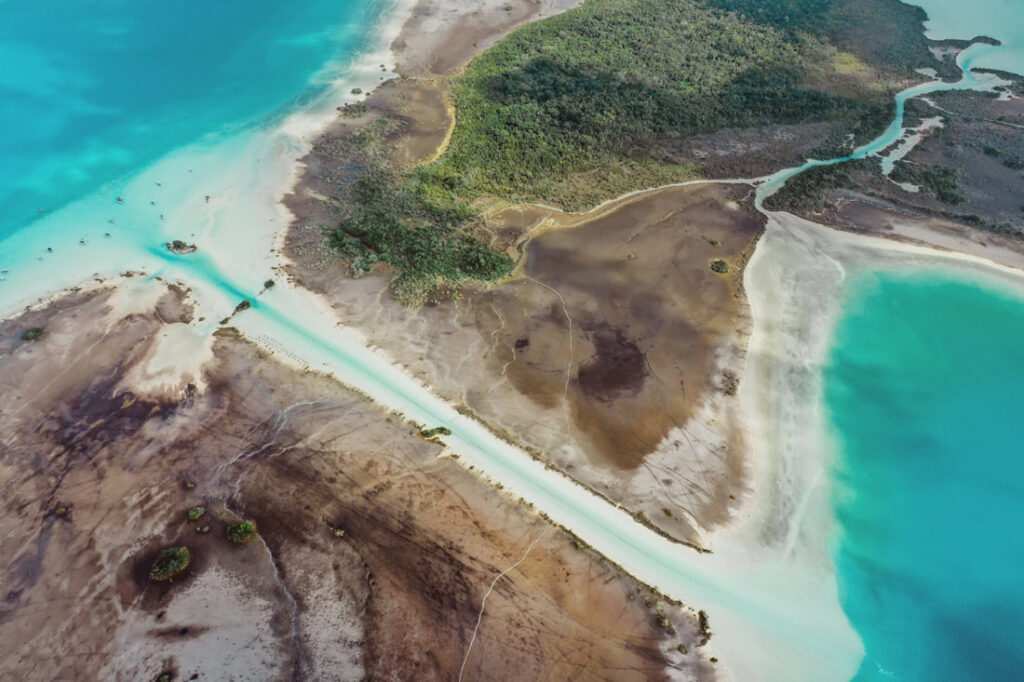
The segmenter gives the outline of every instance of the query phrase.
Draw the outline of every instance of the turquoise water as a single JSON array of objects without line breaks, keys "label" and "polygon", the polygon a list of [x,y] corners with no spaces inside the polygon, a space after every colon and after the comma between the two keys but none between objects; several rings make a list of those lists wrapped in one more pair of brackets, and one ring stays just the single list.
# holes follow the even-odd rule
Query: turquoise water
[{"label": "turquoise water", "polygon": [[856,679],[923,681],[1024,679],[1024,545],[1020,529],[1024,510],[1024,297],[998,284],[929,271],[903,272],[880,271],[853,276],[824,376],[828,420],[838,445],[833,495],[839,530],[836,557],[843,607],[865,643],[866,657]]},{"label": "turquoise water", "polygon": [[342,66],[364,46],[385,4],[374,0],[305,0],[297,4],[262,0],[170,3],[147,0],[101,0],[86,2],[59,0],[7,0],[0,3],[0,139],[0,239],[27,226],[39,218],[117,178],[130,174],[169,152],[196,140],[215,141],[250,126],[266,123],[322,93],[334,65]]},{"label": "turquoise water", "polygon": [[966,39],[979,35],[985,35],[1002,41],[1001,47],[979,45],[972,53],[967,63],[969,67],[995,69],[1019,74],[1024,62],[1024,3],[1019,0],[973,0],[969,4],[959,0],[918,0],[911,3],[923,7],[929,16],[926,26],[927,35],[934,39]]}]

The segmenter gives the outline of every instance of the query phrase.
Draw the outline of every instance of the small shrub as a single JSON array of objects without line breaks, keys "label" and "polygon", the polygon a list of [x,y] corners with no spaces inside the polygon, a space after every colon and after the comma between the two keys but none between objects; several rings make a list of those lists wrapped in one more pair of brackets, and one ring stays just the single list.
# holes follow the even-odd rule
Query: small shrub
[{"label": "small shrub", "polygon": [[269,279],[264,282],[264,289],[270,289],[274,287],[275,285],[275,281],[271,279]]},{"label": "small shrub", "polygon": [[249,309],[252,305],[249,300],[244,300],[235,307],[233,315],[239,313]]},{"label": "small shrub", "polygon": [[149,573],[149,579],[159,582],[169,581],[186,570],[190,564],[191,559],[188,547],[181,546],[168,548],[162,550],[153,564]]},{"label": "small shrub", "polygon": [[360,88],[356,87],[351,90],[351,94],[356,95],[361,95],[364,91]]},{"label": "small shrub", "polygon": [[659,626],[664,629],[669,629],[672,624],[670,620],[666,617],[661,617],[658,622]]},{"label": "small shrub", "polygon": [[250,540],[256,531],[256,524],[249,521],[241,521],[229,525],[227,530],[229,539],[233,542],[238,543],[244,543]]},{"label": "small shrub", "polygon": [[207,524],[203,526],[199,527],[196,528],[196,532],[198,532],[202,534],[205,534],[209,532],[210,528]]},{"label": "small shrub", "polygon": [[43,338],[46,333],[46,329],[39,327],[34,327],[24,331],[21,336],[22,340],[27,341],[36,341]]},{"label": "small shrub", "polygon": [[432,438],[438,435],[450,435],[452,434],[451,430],[442,426],[433,428],[421,430],[420,435],[425,438]]},{"label": "small shrub", "polygon": [[729,272],[730,268],[729,264],[725,260],[721,259],[716,259],[711,262],[710,266],[711,270],[717,273],[723,274]]},{"label": "small shrub", "polygon": [[205,512],[204,508],[200,506],[196,506],[188,510],[187,516],[190,521],[195,521],[202,517]]}]

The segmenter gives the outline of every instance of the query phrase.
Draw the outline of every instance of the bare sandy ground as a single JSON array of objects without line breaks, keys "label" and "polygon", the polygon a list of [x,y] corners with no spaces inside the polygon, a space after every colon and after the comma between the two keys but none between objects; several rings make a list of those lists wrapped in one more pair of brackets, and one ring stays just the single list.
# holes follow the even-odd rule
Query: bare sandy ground
[{"label": "bare sandy ground", "polygon": [[512,29],[527,22],[556,14],[580,4],[581,0],[476,0],[472,1],[422,0],[414,8],[412,14],[392,48],[396,56],[400,73],[423,77],[451,75],[465,65],[472,56],[487,48]]},{"label": "bare sandy ground", "polygon": [[[468,471],[404,424],[328,378],[285,367],[227,330],[219,332],[203,372],[206,389],[187,383],[172,397],[164,385],[157,399],[133,393],[127,378],[149,361],[162,333],[190,311],[181,293],[151,283],[158,294],[126,301],[117,289],[101,288],[69,295],[0,325],[0,381],[7,399],[0,407],[0,558],[5,592],[0,610],[0,678],[151,680],[166,672],[176,679],[357,679],[479,679],[706,679],[712,664],[700,659],[701,630],[697,615],[662,599]],[[171,545],[187,545],[194,557],[188,571],[170,583],[155,584],[146,577],[157,551]],[[257,522],[258,536],[241,546],[227,540],[226,525],[240,517]],[[21,341],[22,330],[36,326],[48,329],[41,341]],[[189,523],[186,510],[204,506],[204,517]]]}]

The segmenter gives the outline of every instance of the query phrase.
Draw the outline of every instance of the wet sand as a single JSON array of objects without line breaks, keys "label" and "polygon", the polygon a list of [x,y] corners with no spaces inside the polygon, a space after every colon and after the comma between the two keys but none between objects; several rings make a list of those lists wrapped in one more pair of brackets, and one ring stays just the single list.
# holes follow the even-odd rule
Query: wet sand
[{"label": "wet sand", "polygon": [[[4,601],[0,611],[0,669],[5,677],[148,679],[169,671],[178,677],[351,679],[358,676],[453,680],[465,663],[466,679],[665,678],[670,670],[705,679],[712,665],[700,659],[700,626],[696,614],[666,602],[466,469],[401,422],[325,376],[285,367],[227,329],[219,333],[204,371],[205,391],[188,384],[172,399],[132,394],[125,380],[149,356],[171,313],[189,314],[180,292],[166,291],[152,307],[124,304],[116,291],[100,288],[70,295],[0,325],[0,381],[8,398],[0,410]],[[169,585],[146,579],[158,549],[179,543],[191,548],[192,566]],[[226,539],[226,525],[240,517],[256,521],[259,536],[240,546]],[[35,325],[48,329],[41,341],[20,341],[20,332]],[[207,510],[201,520],[189,523],[184,512],[198,504]]]}]

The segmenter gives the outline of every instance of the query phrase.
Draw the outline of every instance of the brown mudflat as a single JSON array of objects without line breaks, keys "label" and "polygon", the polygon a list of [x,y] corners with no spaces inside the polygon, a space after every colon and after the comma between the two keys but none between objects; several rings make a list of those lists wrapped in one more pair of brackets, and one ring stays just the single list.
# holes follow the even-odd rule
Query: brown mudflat
[{"label": "brown mudflat", "polygon": [[[0,380],[6,399],[0,407],[0,570],[5,590],[0,607],[0,677],[7,679],[154,679],[164,671],[182,679],[347,679],[361,678],[456,679],[465,659],[465,679],[664,679],[669,669],[704,677],[696,615],[662,600],[468,470],[405,424],[326,377],[285,367],[227,330],[218,334],[203,390],[187,388],[176,398],[159,400],[131,393],[123,382],[144,358],[173,312],[185,313],[179,293],[168,292],[155,310],[119,315],[112,309],[109,289],[63,297],[49,307],[0,324]],[[187,545],[194,559],[188,570],[167,584],[149,581],[148,570],[160,548]],[[259,534],[245,545],[230,542],[226,525],[242,517],[256,522]],[[44,340],[21,342],[20,331],[31,326],[47,327]],[[185,512],[198,504],[207,511],[195,522]],[[65,372],[51,372],[59,357]],[[509,569],[488,594],[496,575]]]},{"label": "brown mudflat", "polygon": [[[562,229],[552,229],[529,241],[521,279],[481,295],[506,321],[500,329],[480,329],[491,339],[494,362],[510,362],[504,371],[515,387],[540,405],[552,406],[565,400],[573,421],[573,437],[589,443],[595,460],[626,468],[637,467],[674,426],[683,426],[697,406],[719,390],[722,375],[715,356],[720,345],[744,327],[745,305],[739,290],[739,274],[745,258],[762,226],[761,217],[740,203],[751,188],[708,185],[665,190],[627,204],[595,220]],[[732,262],[733,272],[718,275],[709,268],[714,258]]]},{"label": "brown mudflat", "polygon": [[[724,521],[742,485],[743,449],[736,396],[749,330],[749,314],[741,287],[743,266],[763,225],[763,217],[751,207],[752,189],[746,185],[708,184],[649,191],[581,216],[537,206],[505,206],[486,214],[486,225],[503,245],[524,244],[521,267],[510,280],[493,287],[467,286],[459,300],[412,310],[399,305],[388,296],[386,271],[356,279],[324,247],[321,232],[296,226],[288,235],[294,280],[326,296],[342,323],[359,329],[374,344],[445,397],[471,411],[496,430],[534,449],[539,456],[680,539],[698,542],[697,531]],[[712,272],[711,263],[719,258],[730,264],[729,273]]]}]

